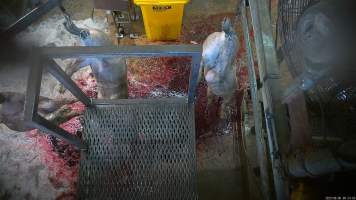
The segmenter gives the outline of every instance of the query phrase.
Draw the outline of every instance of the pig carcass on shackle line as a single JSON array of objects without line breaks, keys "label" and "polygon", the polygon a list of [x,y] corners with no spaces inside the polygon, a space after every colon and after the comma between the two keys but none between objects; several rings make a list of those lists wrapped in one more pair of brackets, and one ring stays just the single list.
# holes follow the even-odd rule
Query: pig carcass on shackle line
[{"label": "pig carcass on shackle line", "polygon": [[[97,82],[98,98],[109,99],[128,98],[127,71],[126,59],[123,57],[114,57],[110,58],[102,58],[98,57],[94,58],[80,58],[67,67],[66,72],[70,77],[77,71],[81,68],[86,66],[90,66]],[[81,29],[75,26],[68,16],[66,16],[66,21],[64,24],[67,30],[71,33],[76,35],[80,37],[80,44],[83,46],[114,46],[108,35],[102,31],[95,29]]]},{"label": "pig carcass on shackle line", "polygon": [[211,94],[212,93],[218,96],[223,97],[223,107],[232,100],[237,88],[236,65],[235,58],[238,47],[238,42],[234,27],[230,20],[227,18],[225,18],[222,23],[222,32],[215,32],[209,35],[206,39],[203,44],[203,51],[202,56],[201,67],[204,72],[204,76],[208,86],[208,104],[210,104],[212,99]]},{"label": "pig carcass on shackle line", "polygon": [[[0,122],[6,125],[9,129],[20,132],[27,131],[32,129],[26,125],[24,118],[24,112],[25,94],[14,92],[0,92]],[[64,121],[80,114],[79,112],[70,109],[64,106],[64,105],[76,102],[73,100],[63,99],[59,100],[55,100],[40,96],[38,106],[38,112],[48,120],[56,124],[64,123]]]}]

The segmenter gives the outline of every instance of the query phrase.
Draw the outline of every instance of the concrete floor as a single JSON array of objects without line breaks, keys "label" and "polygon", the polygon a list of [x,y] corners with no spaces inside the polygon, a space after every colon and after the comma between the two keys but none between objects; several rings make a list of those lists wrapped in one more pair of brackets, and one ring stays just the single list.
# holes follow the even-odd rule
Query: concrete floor
[{"label": "concrete floor", "polygon": [[[65,185],[59,189],[51,181],[51,170],[41,162],[40,155],[40,151],[33,141],[28,139],[25,133],[18,133],[8,130],[5,126],[0,124],[0,199],[51,199],[62,198],[64,194],[71,189]],[[236,145],[233,141],[235,137],[231,134],[223,136],[217,136],[199,139],[198,150],[198,187],[200,199],[224,199],[243,198],[242,184],[239,168],[239,164],[236,158]],[[194,19],[229,13],[230,15],[236,12],[237,2],[233,0],[193,0],[186,6],[184,18],[184,25],[187,31],[191,25],[190,22]],[[0,91],[8,91],[25,92],[28,70],[27,66],[20,65],[16,66],[0,66]],[[72,1],[66,0],[64,5],[76,20],[89,18],[91,14],[92,4],[87,0],[80,0]],[[59,9],[54,9],[41,20],[45,20],[51,16],[60,14]],[[219,30],[220,26],[214,27],[214,30]],[[197,38],[203,38],[207,36],[201,36]],[[65,197],[72,198],[64,195]]]}]

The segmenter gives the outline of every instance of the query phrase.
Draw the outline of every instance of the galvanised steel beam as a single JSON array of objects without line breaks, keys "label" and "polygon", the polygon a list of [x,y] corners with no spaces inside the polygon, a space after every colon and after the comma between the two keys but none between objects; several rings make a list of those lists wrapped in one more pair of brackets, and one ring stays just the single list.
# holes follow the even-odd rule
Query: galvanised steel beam
[{"label": "galvanised steel beam", "polygon": [[262,117],[263,115],[261,110],[259,94],[260,92],[257,87],[256,73],[255,69],[252,46],[250,37],[246,11],[246,1],[241,1],[240,12],[242,23],[245,43],[246,47],[247,54],[247,65],[248,71],[251,96],[253,110],[254,124],[256,137],[257,157],[260,170],[261,187],[263,195],[265,199],[273,199],[272,193],[273,189],[271,182],[270,170],[268,158],[265,156],[268,155],[268,151],[266,148],[266,141],[263,133],[262,122]]},{"label": "galvanised steel beam", "polygon": [[94,57],[110,57],[114,56],[137,57],[186,57],[197,57],[201,56],[202,49],[201,45],[148,45],[134,46],[132,45],[128,46],[122,45],[117,46],[87,47],[76,46],[74,47],[45,47],[41,49],[41,54],[47,57],[52,58],[59,58]]},{"label": "galvanised steel beam", "polygon": [[277,60],[276,50],[274,45],[274,41],[272,33],[272,26],[267,0],[249,0],[251,14],[252,24],[254,32],[257,58],[260,78],[262,85],[261,89],[263,102],[269,148],[273,174],[274,186],[277,200],[282,200],[289,199],[288,179],[285,173],[283,162],[286,156],[288,150],[290,129],[289,131],[287,112],[286,107],[283,102],[283,91],[281,83],[281,75]]}]

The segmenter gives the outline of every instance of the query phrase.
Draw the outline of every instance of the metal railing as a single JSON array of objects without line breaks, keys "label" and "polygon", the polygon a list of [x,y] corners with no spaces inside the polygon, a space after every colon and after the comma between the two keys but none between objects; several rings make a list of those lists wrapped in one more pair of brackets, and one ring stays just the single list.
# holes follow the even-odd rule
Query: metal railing
[{"label": "metal railing", "polygon": [[[51,135],[58,137],[77,147],[81,150],[87,149],[86,144],[79,138],[71,134],[38,114],[38,104],[43,70],[46,68],[50,74],[51,74],[80,101],[88,107],[96,106],[97,102],[86,96],[76,84],[61,68],[53,59],[58,58],[63,59],[67,58],[90,57],[111,57],[115,56],[134,57],[192,57],[192,64],[190,76],[187,103],[191,106],[193,106],[196,98],[196,89],[198,82],[200,68],[201,52],[201,45],[160,45],[148,46],[130,46],[108,47],[54,47],[42,48],[32,57],[32,61],[27,90],[25,106],[25,119],[29,127],[36,128]],[[111,104],[113,100],[107,100],[107,104]],[[106,100],[101,100],[100,103],[106,102]]]},{"label": "metal railing", "polygon": [[[277,59],[276,51],[274,43],[271,18],[267,0],[249,0],[249,6],[246,5],[246,1],[241,1],[240,13],[243,27],[245,43],[247,52],[247,61],[252,101],[255,126],[257,151],[261,175],[261,181],[262,191],[265,199],[276,199],[280,200],[289,199],[288,180],[285,175],[283,161],[286,155],[288,143],[289,130],[287,112],[286,108],[282,100],[283,90],[281,83],[281,74]],[[254,55],[256,55],[258,66],[258,71],[260,87],[257,87],[256,73],[254,63]],[[253,29],[253,43],[250,38],[249,31],[249,23]],[[269,155],[271,163],[272,171],[270,176],[269,161],[265,155]],[[263,119],[266,127],[261,126]],[[269,180],[273,178],[273,184]],[[250,14],[250,19],[247,15]]]}]

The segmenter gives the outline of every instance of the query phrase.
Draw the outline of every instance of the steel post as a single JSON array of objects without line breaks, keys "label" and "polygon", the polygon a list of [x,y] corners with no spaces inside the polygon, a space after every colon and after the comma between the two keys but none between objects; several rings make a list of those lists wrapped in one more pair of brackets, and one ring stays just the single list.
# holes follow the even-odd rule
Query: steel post
[{"label": "steel post", "polygon": [[257,88],[257,84],[255,68],[254,64],[252,47],[251,46],[251,42],[249,34],[247,18],[246,13],[246,7],[245,2],[243,0],[240,8],[245,42],[247,54],[247,58],[248,72],[250,85],[251,95],[253,110],[254,123],[256,136],[257,156],[260,169],[260,175],[261,183],[263,194],[266,199],[273,199],[272,194],[273,188],[271,184],[271,180],[269,171],[269,164],[268,160],[266,156],[268,155],[266,148],[266,142],[263,135],[262,128],[262,114],[261,109],[259,103],[260,101],[258,97],[259,92]]},{"label": "steel post", "polygon": [[260,79],[262,83],[262,97],[267,128],[268,141],[273,173],[274,186],[276,195],[276,199],[281,200],[289,199],[288,181],[284,172],[283,160],[287,152],[289,141],[289,132],[286,108],[282,101],[282,91],[280,70],[278,65],[272,32],[272,26],[267,1],[263,0],[250,0],[249,2],[255,39],[257,58],[259,69]]}]

